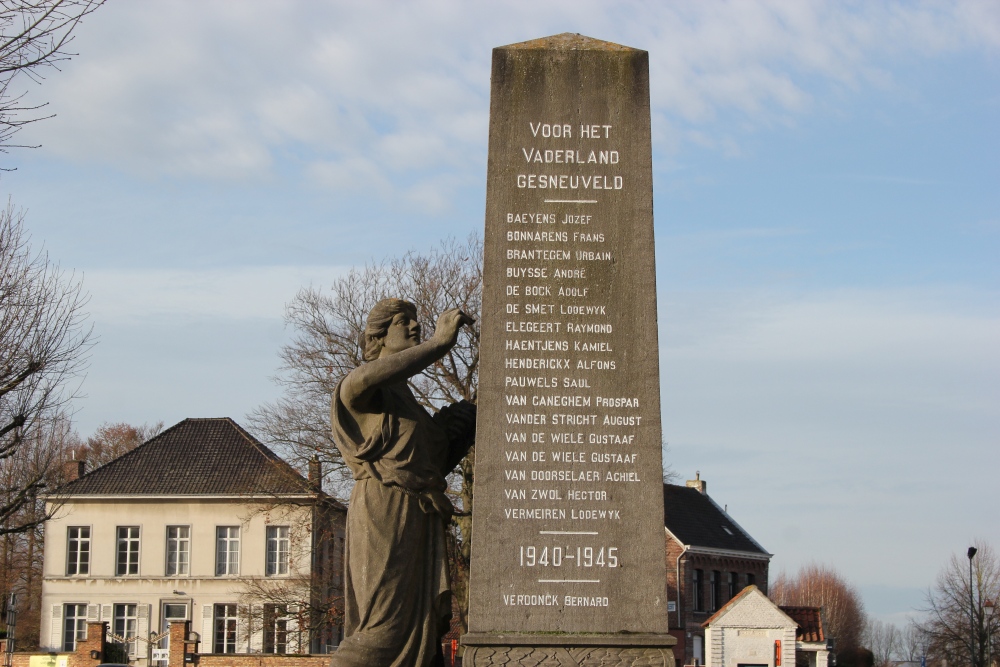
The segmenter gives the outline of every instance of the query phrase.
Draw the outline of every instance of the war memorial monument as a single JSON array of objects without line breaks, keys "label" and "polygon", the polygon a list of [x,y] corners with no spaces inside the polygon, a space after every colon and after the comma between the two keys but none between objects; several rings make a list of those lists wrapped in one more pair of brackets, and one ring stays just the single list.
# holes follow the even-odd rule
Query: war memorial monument
[{"label": "war memorial monument", "polygon": [[655,284],[648,53],[571,33],[494,49],[493,54],[477,439],[476,484],[468,634],[464,636],[466,667],[486,665],[672,665],[673,638],[667,635],[658,349]]}]

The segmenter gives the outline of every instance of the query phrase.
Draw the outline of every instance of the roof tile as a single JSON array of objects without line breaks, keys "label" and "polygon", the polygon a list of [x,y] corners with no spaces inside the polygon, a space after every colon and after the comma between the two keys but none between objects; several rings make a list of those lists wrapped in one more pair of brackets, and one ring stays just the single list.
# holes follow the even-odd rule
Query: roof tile
[{"label": "roof tile", "polygon": [[779,608],[796,622],[798,626],[795,640],[803,642],[825,642],[825,636],[823,628],[820,607],[798,606],[780,606]]},{"label": "roof tile", "polygon": [[59,488],[54,495],[237,495],[264,494],[300,494],[310,492],[307,480],[230,418],[189,418],[173,426],[126,454]]},{"label": "roof tile", "polygon": [[664,484],[664,522],[667,529],[679,540],[686,545],[746,552],[768,554],[755,542],[724,512],[705,494],[694,488],[669,484]]}]

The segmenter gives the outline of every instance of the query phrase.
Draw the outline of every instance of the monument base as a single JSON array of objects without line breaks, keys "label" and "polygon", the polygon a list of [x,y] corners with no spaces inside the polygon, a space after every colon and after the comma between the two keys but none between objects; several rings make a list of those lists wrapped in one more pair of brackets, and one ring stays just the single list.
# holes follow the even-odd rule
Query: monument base
[{"label": "monument base", "polygon": [[671,635],[647,634],[503,634],[469,633],[462,636],[461,641],[465,648],[463,667],[525,666],[536,667],[676,667],[672,649],[677,640]]}]

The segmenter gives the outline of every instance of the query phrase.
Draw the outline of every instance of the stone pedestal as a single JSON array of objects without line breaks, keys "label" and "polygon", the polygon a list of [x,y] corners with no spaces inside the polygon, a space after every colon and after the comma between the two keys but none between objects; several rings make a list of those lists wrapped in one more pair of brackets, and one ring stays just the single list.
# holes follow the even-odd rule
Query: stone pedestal
[{"label": "stone pedestal", "polygon": [[463,661],[463,667],[520,666],[561,667],[675,667],[672,647],[677,640],[668,635],[599,635],[570,637],[529,635],[492,635],[482,636],[469,633],[462,638],[466,645]]}]

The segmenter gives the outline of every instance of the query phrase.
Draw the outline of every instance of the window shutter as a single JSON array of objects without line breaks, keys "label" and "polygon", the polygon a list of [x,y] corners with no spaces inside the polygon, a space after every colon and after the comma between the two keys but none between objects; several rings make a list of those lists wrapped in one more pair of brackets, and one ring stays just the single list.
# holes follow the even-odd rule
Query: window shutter
[{"label": "window shutter", "polygon": [[87,610],[87,622],[95,622],[99,621],[99,605],[94,604],[92,605],[88,605]]},{"label": "window shutter", "polygon": [[55,651],[60,651],[62,648],[62,605],[52,605],[52,623],[50,637],[50,648]]},{"label": "window shutter", "polygon": [[249,615],[250,611],[250,607],[246,605],[238,605],[237,610],[237,653],[245,653],[249,652],[250,639],[250,631],[251,625]]},{"label": "window shutter", "polygon": [[203,605],[202,614],[202,624],[201,641],[199,649],[201,653],[213,653],[215,649],[213,635],[213,605]]},{"label": "window shutter", "polygon": [[101,620],[108,623],[109,630],[113,631],[113,608],[111,604],[106,604],[101,606]]},{"label": "window shutter", "polygon": [[150,608],[150,604],[137,604],[137,629],[136,631],[137,637],[146,638],[149,636]]},{"label": "window shutter", "polygon": [[251,605],[249,608],[250,612],[248,629],[251,633],[250,638],[250,652],[254,653],[258,653],[262,652],[263,638],[263,609],[261,605]]},{"label": "window shutter", "polygon": [[301,653],[302,649],[303,637],[301,637],[301,632],[299,623],[300,605],[288,605],[287,638],[287,653]]}]

